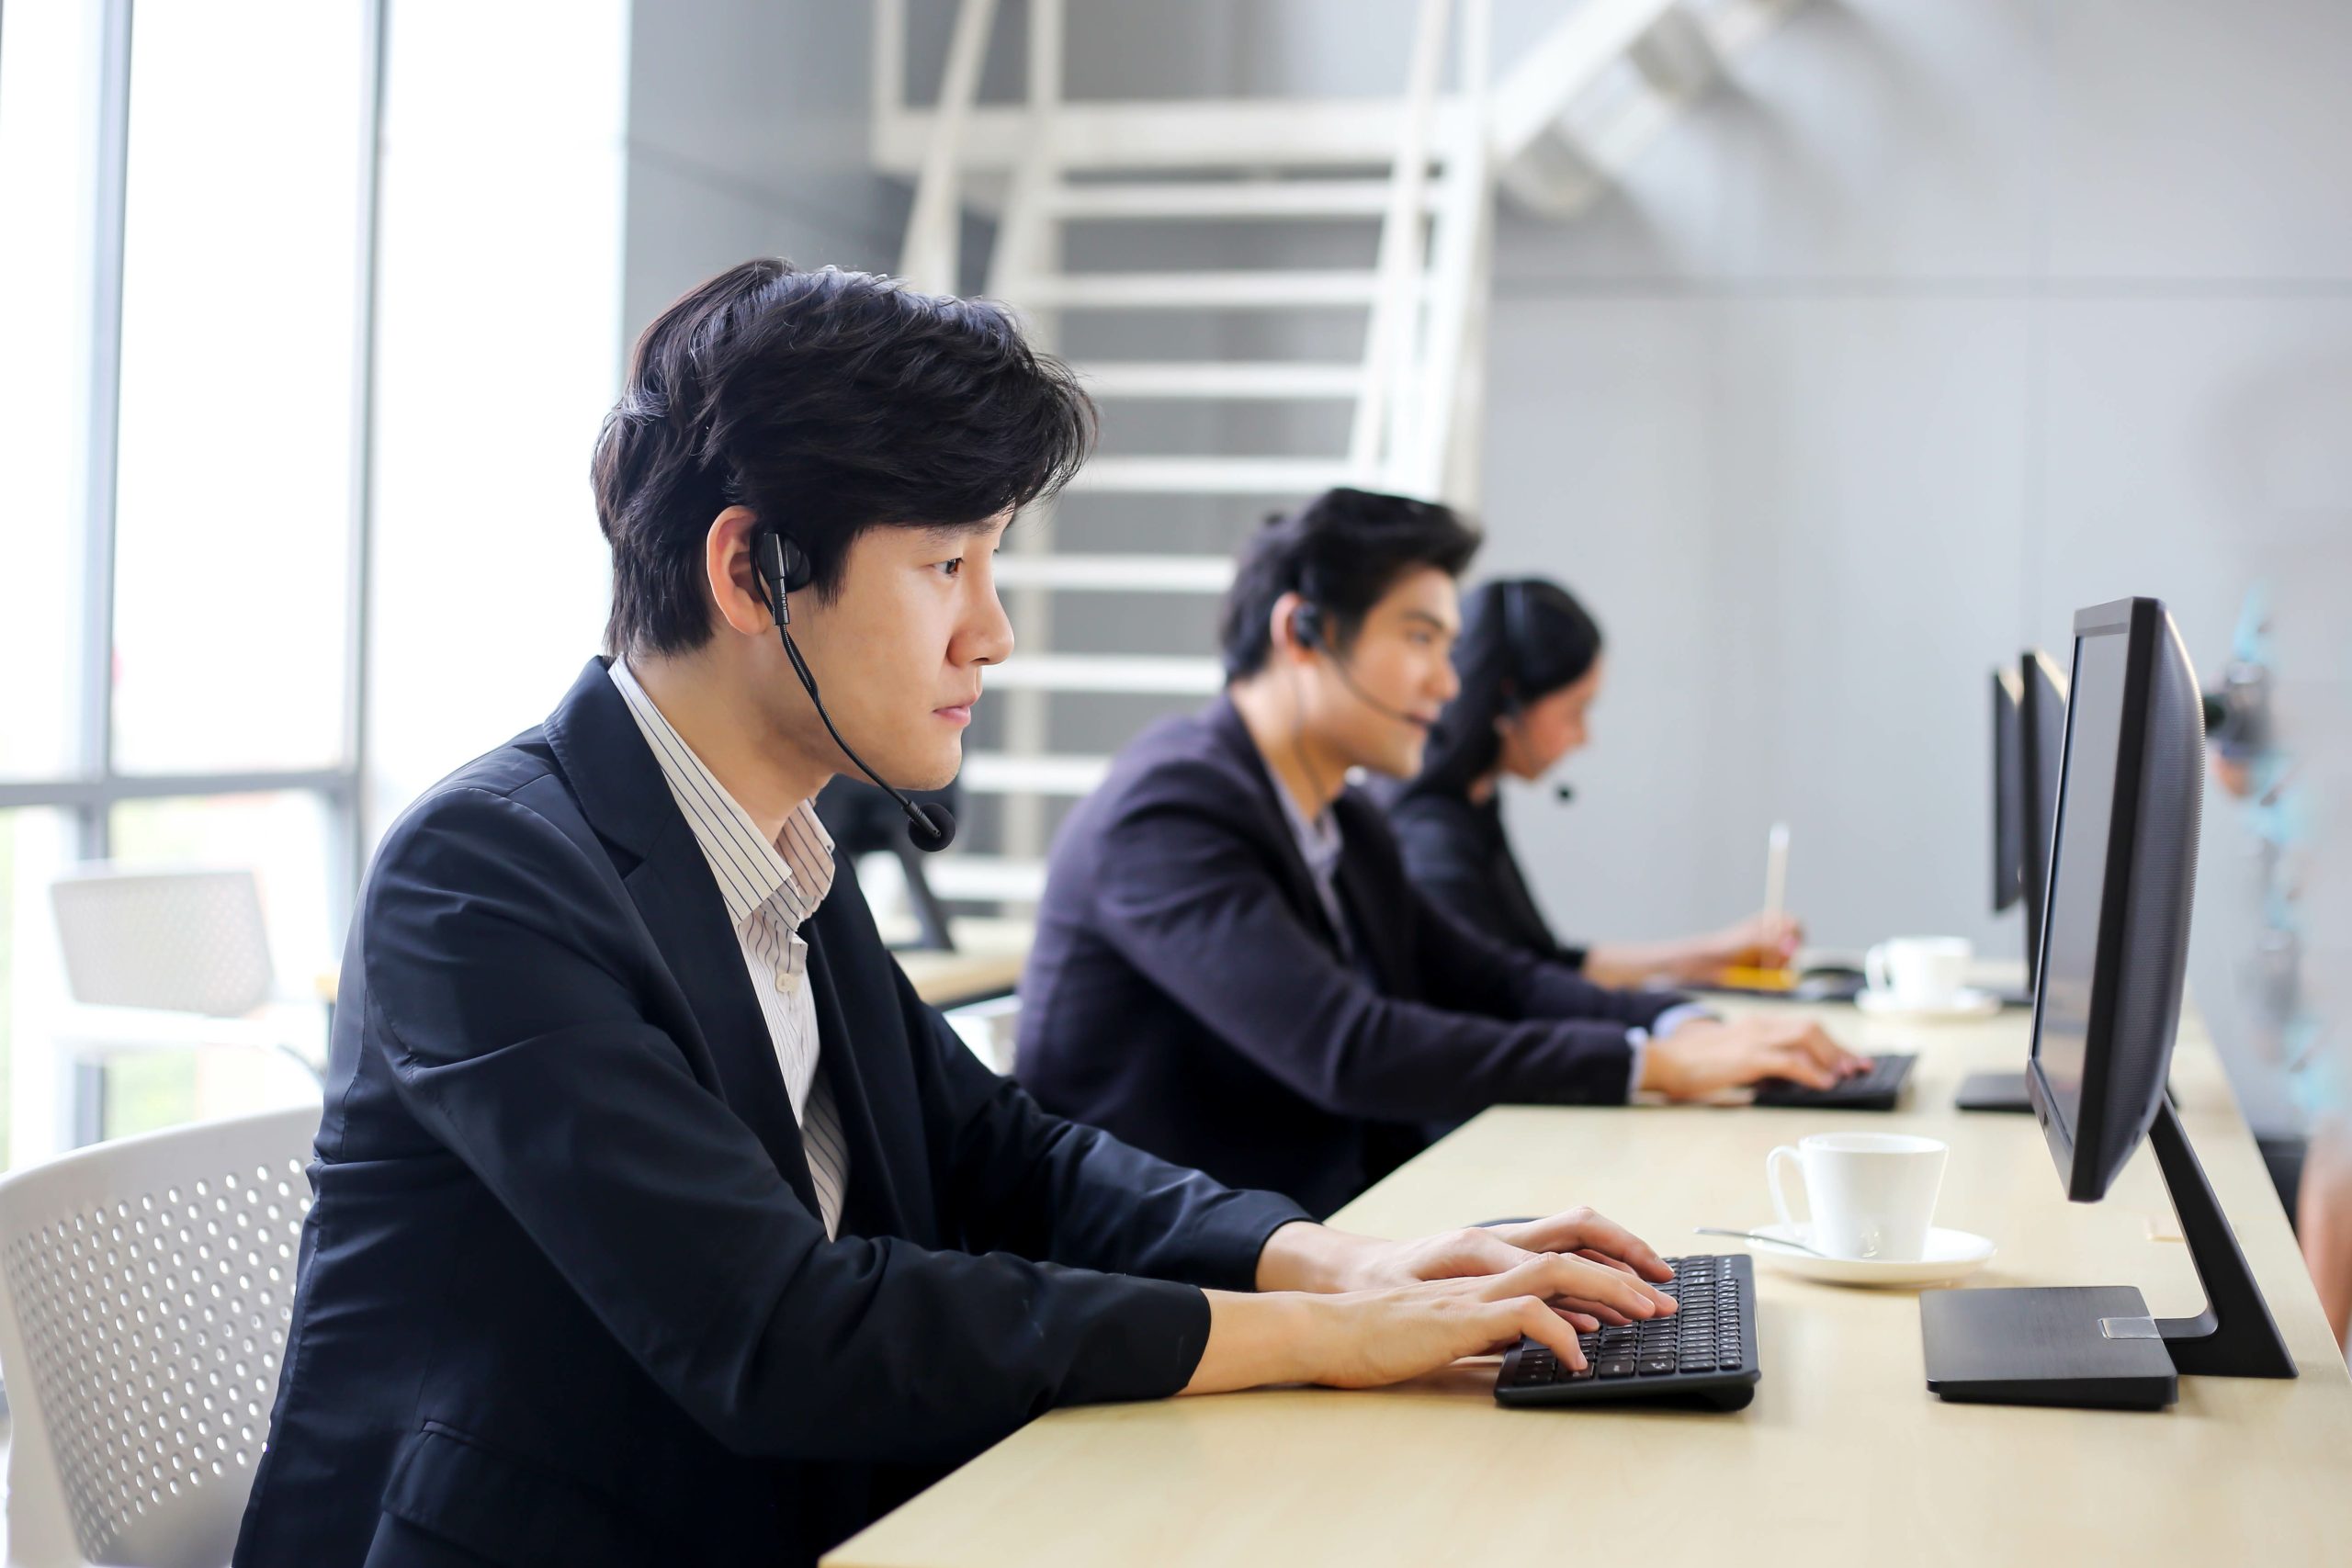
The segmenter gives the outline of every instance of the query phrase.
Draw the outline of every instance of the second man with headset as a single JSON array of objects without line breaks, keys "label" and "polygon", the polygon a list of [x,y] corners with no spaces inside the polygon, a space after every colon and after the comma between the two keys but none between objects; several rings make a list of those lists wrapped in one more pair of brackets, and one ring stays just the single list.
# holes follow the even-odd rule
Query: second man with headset
[{"label": "second man with headset", "polygon": [[1150,729],[1117,760],[1104,784],[1072,813],[1057,841],[1023,993],[1017,1073],[1046,1106],[1230,1182],[1283,1191],[1315,1213],[1329,1213],[1421,1146],[1423,1128],[1505,1102],[1623,1102],[1640,1090],[1692,1098],[1775,1077],[1826,1088],[1861,1065],[1812,1024],[1778,1019],[1714,1020],[1677,996],[1609,989],[1483,938],[1430,903],[1409,879],[1379,809],[1347,783],[1351,770],[1411,777],[1432,724],[1458,686],[1449,652],[1459,626],[1456,581],[1479,536],[1444,506],[1340,489],[1263,529],[1246,547],[1220,620],[1227,691],[1204,712]]}]

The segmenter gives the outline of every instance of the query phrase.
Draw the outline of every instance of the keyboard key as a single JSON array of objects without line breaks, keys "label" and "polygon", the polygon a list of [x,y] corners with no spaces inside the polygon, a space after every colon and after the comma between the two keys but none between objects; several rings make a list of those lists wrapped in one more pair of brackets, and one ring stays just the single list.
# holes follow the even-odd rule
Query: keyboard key
[{"label": "keyboard key", "polygon": [[1637,1369],[1640,1375],[1650,1376],[1672,1373],[1676,1369],[1676,1359],[1668,1354],[1642,1357],[1637,1362]]},{"label": "keyboard key", "polygon": [[1635,1362],[1630,1358],[1619,1358],[1602,1360],[1595,1364],[1597,1375],[1602,1379],[1613,1379],[1628,1377],[1635,1373]]}]

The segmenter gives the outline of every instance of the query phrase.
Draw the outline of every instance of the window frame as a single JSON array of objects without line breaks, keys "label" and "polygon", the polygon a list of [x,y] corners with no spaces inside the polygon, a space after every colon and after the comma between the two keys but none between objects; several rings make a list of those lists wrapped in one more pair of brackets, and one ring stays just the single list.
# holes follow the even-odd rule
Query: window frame
[{"label": "window frame", "polygon": [[[77,858],[85,862],[108,859],[112,847],[111,813],[118,804],[146,799],[294,792],[322,797],[330,824],[329,908],[348,911],[364,867],[363,783],[367,768],[367,713],[374,390],[387,0],[353,0],[361,6],[360,191],[353,323],[356,337],[351,398],[353,434],[346,510],[345,670],[340,762],[331,768],[146,774],[121,773],[114,759],[113,650],[122,336],[134,0],[104,0],[100,17],[92,304],[86,339],[90,365],[79,647],[70,651],[80,685],[71,774],[52,779],[0,781],[0,809],[51,807],[72,813]],[[77,1067],[73,1114],[76,1143],[96,1142],[104,1127],[104,1079],[100,1068]]]}]

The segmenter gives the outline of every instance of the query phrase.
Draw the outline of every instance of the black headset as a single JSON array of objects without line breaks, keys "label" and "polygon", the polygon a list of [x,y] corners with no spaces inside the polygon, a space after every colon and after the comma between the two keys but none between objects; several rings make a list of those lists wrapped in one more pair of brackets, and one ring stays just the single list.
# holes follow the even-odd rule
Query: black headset
[{"label": "black headset", "polygon": [[886,782],[862,761],[842,738],[824,707],[816,681],[796,646],[789,631],[788,593],[807,588],[813,578],[813,563],[797,542],[775,527],[762,527],[754,534],[752,556],[755,575],[762,586],[789,661],[834,743],[865,776],[897,803],[910,819],[908,837],[916,849],[930,852],[945,849],[955,837],[956,823],[952,814],[937,803],[917,803]]}]

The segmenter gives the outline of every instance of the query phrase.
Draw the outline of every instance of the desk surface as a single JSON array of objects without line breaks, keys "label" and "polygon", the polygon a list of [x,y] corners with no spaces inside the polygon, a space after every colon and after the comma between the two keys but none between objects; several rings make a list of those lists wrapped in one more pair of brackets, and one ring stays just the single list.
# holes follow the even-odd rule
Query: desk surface
[{"label": "desk surface", "polygon": [[895,955],[922,1000],[944,1010],[976,1000],[1008,994],[1016,987],[1034,939],[1034,926],[1026,921],[967,918],[953,922],[958,950],[951,953],[912,949],[899,950]]},{"label": "desk surface", "polygon": [[[1367,1393],[1292,1389],[1057,1412],[1024,1429],[831,1554],[835,1568],[943,1564],[1420,1564],[1458,1560],[1715,1564],[1755,1558],[1802,1564],[2051,1562],[2301,1564],[2352,1561],[2352,1390],[2267,1178],[2200,1023],[2187,1020],[2173,1072],[2188,1129],[2301,1370],[2292,1382],[2183,1378],[2178,1405],[2156,1415],[1944,1404],[1925,1390],[1916,1295],[1813,1285],[1758,1266],[1761,1383],[1753,1405],[1731,1416],[1645,1410],[1508,1411],[1491,1402],[1492,1363],[1467,1362],[1405,1388]],[[1921,1053],[1903,1109],[1888,1116],[1710,1108],[1500,1109],[1479,1117],[1341,1211],[1338,1224],[1395,1236],[1589,1201],[1671,1253],[1738,1246],[1690,1235],[1691,1225],[1769,1220],[1763,1162],[1770,1146],[1829,1126],[1917,1131],[1952,1144],[1938,1222],[1992,1235],[2001,1251],[1973,1285],[2136,1283],[2162,1316],[2196,1311],[2200,1295],[2151,1155],[2143,1148],[2103,1204],[2069,1205],[2032,1118],[1955,1112],[1951,1099],[1963,1075],[2020,1066],[2030,1027],[2026,1012],[1968,1024],[1905,1027],[1841,1010],[1815,1010],[1850,1044]]]}]

